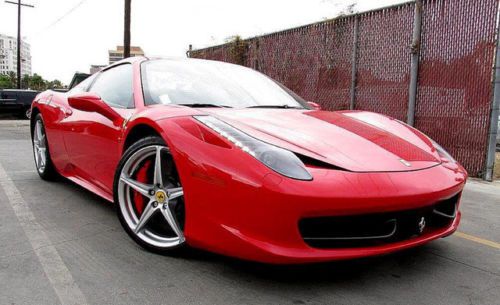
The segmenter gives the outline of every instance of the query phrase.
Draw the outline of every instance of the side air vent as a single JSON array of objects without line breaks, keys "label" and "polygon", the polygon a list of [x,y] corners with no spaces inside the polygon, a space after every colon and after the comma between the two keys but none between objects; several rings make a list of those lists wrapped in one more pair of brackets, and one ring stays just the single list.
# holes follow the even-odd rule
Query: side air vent
[{"label": "side air vent", "polygon": [[347,171],[346,169],[333,165],[329,163],[318,160],[301,154],[295,153],[295,154],[307,167],[320,168],[335,170],[342,171]]}]

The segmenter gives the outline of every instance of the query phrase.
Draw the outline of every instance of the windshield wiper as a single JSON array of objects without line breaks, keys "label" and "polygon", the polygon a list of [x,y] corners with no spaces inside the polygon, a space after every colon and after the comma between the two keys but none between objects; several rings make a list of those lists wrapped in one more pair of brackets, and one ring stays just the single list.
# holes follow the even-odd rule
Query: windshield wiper
[{"label": "windshield wiper", "polygon": [[303,107],[299,107],[286,105],[258,105],[254,106],[250,106],[245,108],[267,108],[284,109],[304,109]]},{"label": "windshield wiper", "polygon": [[189,107],[198,108],[204,108],[204,107],[208,108],[212,107],[219,108],[232,108],[231,106],[219,105],[207,103],[194,103],[190,104],[177,104],[177,105]]}]

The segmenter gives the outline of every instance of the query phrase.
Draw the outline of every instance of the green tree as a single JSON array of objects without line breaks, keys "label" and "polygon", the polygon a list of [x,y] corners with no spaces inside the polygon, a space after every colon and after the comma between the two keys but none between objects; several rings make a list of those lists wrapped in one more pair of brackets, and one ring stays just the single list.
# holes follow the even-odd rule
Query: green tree
[{"label": "green tree", "polygon": [[235,64],[241,65],[245,65],[247,57],[248,47],[248,43],[246,40],[242,39],[240,35],[237,35],[226,38],[226,43],[230,44],[229,45],[229,51],[231,58],[231,62]]},{"label": "green tree", "polygon": [[[64,84],[60,81],[56,79],[51,81],[47,81],[41,76],[36,73],[32,76],[25,74],[22,79],[22,89],[30,89],[39,91],[43,91],[49,89],[61,89],[65,88]],[[0,89],[12,89],[17,88],[16,86],[17,82],[16,73],[11,71],[6,75],[0,75]]]},{"label": "green tree", "polygon": [[9,76],[5,75],[0,75],[0,89],[9,89],[13,88],[13,85]]},{"label": "green tree", "polygon": [[47,83],[48,90],[49,89],[62,89],[64,87],[62,83],[58,80],[57,79],[52,81],[51,81]]},{"label": "green tree", "polygon": [[47,86],[47,82],[39,75],[35,73],[31,78],[31,89],[41,91],[46,90]]},{"label": "green tree", "polygon": [[10,78],[10,84],[11,82],[12,86],[11,88],[15,88],[17,85],[17,74],[15,72],[11,71],[9,71],[8,74],[9,80]]},{"label": "green tree", "polygon": [[31,84],[31,78],[28,74],[24,74],[26,75],[23,75],[22,80],[22,88],[25,89],[29,89]]}]

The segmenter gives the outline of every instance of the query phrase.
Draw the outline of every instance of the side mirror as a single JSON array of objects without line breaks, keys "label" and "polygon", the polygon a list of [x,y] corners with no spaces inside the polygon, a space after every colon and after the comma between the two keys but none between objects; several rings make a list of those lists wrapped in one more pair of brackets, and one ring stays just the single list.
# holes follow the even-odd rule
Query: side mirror
[{"label": "side mirror", "polygon": [[100,114],[112,121],[116,126],[120,125],[123,119],[121,116],[101,99],[100,96],[94,93],[81,93],[68,97],[69,106],[73,108],[81,111],[90,112],[95,112]]},{"label": "side mirror", "polygon": [[318,104],[314,102],[309,101],[307,102],[309,106],[310,106],[315,110],[321,110],[321,106]]}]

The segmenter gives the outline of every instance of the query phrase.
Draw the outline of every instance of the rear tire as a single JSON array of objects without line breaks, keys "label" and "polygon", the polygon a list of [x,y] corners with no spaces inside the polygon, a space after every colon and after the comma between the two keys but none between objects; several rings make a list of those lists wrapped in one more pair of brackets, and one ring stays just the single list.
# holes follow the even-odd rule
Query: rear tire
[{"label": "rear tire", "polygon": [[35,164],[37,172],[42,179],[49,181],[54,181],[58,179],[58,174],[55,168],[51,159],[48,142],[42,117],[39,112],[34,120],[32,142]]}]

